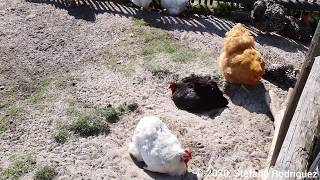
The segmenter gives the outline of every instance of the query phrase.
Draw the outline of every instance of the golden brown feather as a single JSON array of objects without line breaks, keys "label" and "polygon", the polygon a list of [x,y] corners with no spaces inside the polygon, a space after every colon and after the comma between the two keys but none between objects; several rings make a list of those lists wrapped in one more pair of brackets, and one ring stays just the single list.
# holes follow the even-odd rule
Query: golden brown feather
[{"label": "golden brown feather", "polygon": [[225,79],[230,82],[235,83],[246,85],[256,85],[261,78],[264,72],[264,63],[261,54],[254,48],[254,44],[255,40],[254,38],[250,33],[242,24],[239,23],[233,27],[230,31],[226,33],[226,36],[224,40],[224,47],[222,53],[218,59],[220,64],[220,68],[222,69]]}]

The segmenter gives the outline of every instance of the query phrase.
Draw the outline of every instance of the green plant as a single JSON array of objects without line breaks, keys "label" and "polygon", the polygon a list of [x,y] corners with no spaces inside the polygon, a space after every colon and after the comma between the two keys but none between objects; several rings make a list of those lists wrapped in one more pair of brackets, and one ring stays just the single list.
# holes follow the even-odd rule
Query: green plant
[{"label": "green plant", "polygon": [[220,3],[215,3],[212,8],[213,8],[214,15],[216,16],[225,17],[229,17],[231,15],[231,11],[235,10],[238,8],[233,4],[235,3],[225,2],[218,2]]},{"label": "green plant", "polygon": [[58,143],[65,143],[67,140],[69,132],[66,128],[60,128],[54,135],[54,140]]},{"label": "green plant", "polygon": [[15,126],[16,124],[16,120],[15,120],[18,116],[19,115],[23,112],[23,109],[17,106],[10,106],[5,112],[3,116],[0,116],[0,134],[10,128]]},{"label": "green plant", "polygon": [[47,166],[43,166],[45,167],[40,168],[36,173],[34,177],[35,180],[52,180],[57,174],[57,173],[54,168]]},{"label": "green plant", "polygon": [[167,31],[152,27],[147,23],[141,19],[133,18],[133,25],[126,30],[126,34],[130,34],[130,38],[123,39],[117,43],[114,49],[105,49],[99,53],[99,57],[106,60],[106,65],[113,70],[119,72],[126,74],[126,76],[130,76],[136,69],[135,67],[140,64],[139,61],[143,59],[143,65],[150,64],[155,64],[158,59],[164,57],[170,61],[178,63],[186,63],[197,58],[203,60],[212,59],[211,54],[203,52],[193,48],[191,48],[177,40],[169,33]]},{"label": "green plant", "polygon": [[73,132],[80,135],[81,136],[85,137],[97,135],[103,133],[107,134],[110,133],[110,129],[107,123],[103,121],[101,121],[98,117],[86,115],[82,116],[80,116],[77,120],[73,122],[70,128]]},{"label": "green plant", "polygon": [[152,76],[159,77],[157,78],[163,79],[169,75],[173,73],[171,72],[170,71],[166,69],[154,68],[155,69],[151,69]]},{"label": "green plant", "polygon": [[196,13],[207,14],[212,14],[213,9],[211,4],[207,4],[201,3],[198,1],[193,1],[195,2],[191,4],[192,8],[192,11]]},{"label": "green plant", "polygon": [[128,107],[129,112],[132,112],[138,109],[139,106],[138,103],[134,103],[136,102],[128,104],[127,109]]},{"label": "green plant", "polygon": [[36,103],[43,99],[48,86],[50,84],[51,80],[52,79],[45,79],[41,81],[38,85],[36,90],[33,94],[33,95],[30,96],[30,100],[32,103]]},{"label": "green plant", "polygon": [[138,42],[141,42],[142,47],[141,51],[144,59],[149,61],[155,58],[159,54],[166,54],[170,56],[173,61],[177,62],[181,62],[185,63],[193,59],[197,53],[194,49],[190,48],[176,40],[167,32],[150,26],[142,20],[136,19],[134,21],[134,26],[129,30],[134,33],[136,38],[138,38]]},{"label": "green plant", "polygon": [[119,117],[119,113],[112,107],[108,107],[106,108],[100,109],[99,111],[102,116],[103,116],[106,121],[110,123],[114,123],[118,122],[120,118]]},{"label": "green plant", "polygon": [[63,76],[58,77],[53,80],[53,85],[59,89],[64,89],[71,86],[75,86],[76,84],[77,78],[76,78],[73,76],[68,74]]},{"label": "green plant", "polygon": [[117,110],[118,110],[120,114],[124,114],[128,112],[132,112],[136,110],[139,106],[138,104],[134,102],[132,103],[127,104],[126,102],[118,106]]},{"label": "green plant", "polygon": [[[193,11],[201,13],[210,14],[214,14],[215,16],[226,17],[230,16],[232,10],[240,9],[234,4],[236,3],[228,2],[221,2],[213,1],[213,3],[211,4],[207,4],[201,3],[197,0],[193,3],[192,2],[192,7]],[[247,9],[247,11],[250,11],[252,9]]]},{"label": "green plant", "polygon": [[118,113],[122,115],[126,113],[127,109],[127,103],[126,102],[121,104],[117,107],[117,111],[120,112]]},{"label": "green plant", "polygon": [[7,106],[8,105],[4,102],[0,101],[0,109],[1,109]]},{"label": "green plant", "polygon": [[0,179],[11,179],[15,180],[20,178],[23,175],[27,173],[32,171],[35,167],[36,165],[36,161],[29,155],[21,157],[20,157],[21,159],[14,161],[9,167],[5,169],[0,172]]}]

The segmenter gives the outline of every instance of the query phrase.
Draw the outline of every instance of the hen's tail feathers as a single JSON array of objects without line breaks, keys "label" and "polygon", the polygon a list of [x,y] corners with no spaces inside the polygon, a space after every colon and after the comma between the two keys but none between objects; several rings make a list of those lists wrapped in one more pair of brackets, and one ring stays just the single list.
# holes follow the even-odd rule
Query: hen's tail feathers
[{"label": "hen's tail feathers", "polygon": [[142,169],[145,169],[147,166],[145,162],[143,161],[139,161],[131,154],[129,154],[135,165]]},{"label": "hen's tail feathers", "polygon": [[128,150],[131,156],[132,156],[138,161],[143,161],[143,159],[137,147],[136,148],[136,144],[133,142],[129,144],[129,150]]}]

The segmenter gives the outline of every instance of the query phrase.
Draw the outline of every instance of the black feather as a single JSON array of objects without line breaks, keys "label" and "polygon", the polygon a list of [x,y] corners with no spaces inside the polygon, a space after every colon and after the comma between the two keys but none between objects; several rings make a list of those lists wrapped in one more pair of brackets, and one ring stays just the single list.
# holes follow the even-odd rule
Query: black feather
[{"label": "black feather", "polygon": [[263,0],[259,0],[254,3],[252,12],[251,13],[251,17],[254,25],[258,28],[263,31],[270,32],[276,32],[282,30],[285,26],[284,22],[285,20],[285,16],[284,7],[281,5],[272,0],[268,0],[264,1]]},{"label": "black feather", "polygon": [[225,107],[228,105],[228,101],[223,95],[222,91],[218,87],[216,83],[212,80],[210,76],[205,76],[203,77],[192,74],[192,75],[183,79],[177,83],[177,90],[173,93],[172,98],[175,104],[179,109],[186,110],[192,112],[200,112],[207,111],[213,109]]}]

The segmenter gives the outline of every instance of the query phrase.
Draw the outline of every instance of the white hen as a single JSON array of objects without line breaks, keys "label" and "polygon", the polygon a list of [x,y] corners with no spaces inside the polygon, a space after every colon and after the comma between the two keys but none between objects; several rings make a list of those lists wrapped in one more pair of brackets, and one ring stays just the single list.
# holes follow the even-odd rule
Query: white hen
[{"label": "white hen", "polygon": [[151,5],[152,0],[131,0],[131,2],[135,4],[135,5],[145,9],[149,9],[150,3]]},{"label": "white hen", "polygon": [[180,14],[187,9],[188,1],[189,0],[161,0],[161,7],[165,9],[167,9],[168,13],[171,15],[178,15]]},{"label": "white hen", "polygon": [[145,169],[154,172],[167,173],[173,176],[176,175],[182,175],[186,173],[187,169],[187,163],[192,157],[191,151],[182,149],[181,145],[176,137],[159,118],[154,116],[148,117],[143,117],[139,122],[135,130],[133,135],[132,142],[129,147],[129,153],[138,161],[143,161],[146,165]]}]

